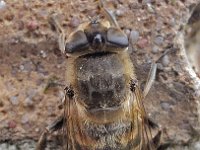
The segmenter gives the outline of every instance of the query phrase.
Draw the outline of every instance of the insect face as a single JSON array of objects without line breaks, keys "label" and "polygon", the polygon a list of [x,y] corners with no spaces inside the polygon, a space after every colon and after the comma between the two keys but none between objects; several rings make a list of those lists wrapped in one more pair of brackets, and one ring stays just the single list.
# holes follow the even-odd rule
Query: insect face
[{"label": "insect face", "polygon": [[126,35],[118,28],[114,27],[110,27],[110,26],[111,25],[106,22],[100,23],[102,22],[96,21],[91,21],[91,22],[83,24],[76,31],[71,34],[66,42],[65,53],[68,55],[75,56],[79,56],[92,53],[103,52],[109,52],[107,51],[113,52],[122,51],[128,48],[128,39]]}]

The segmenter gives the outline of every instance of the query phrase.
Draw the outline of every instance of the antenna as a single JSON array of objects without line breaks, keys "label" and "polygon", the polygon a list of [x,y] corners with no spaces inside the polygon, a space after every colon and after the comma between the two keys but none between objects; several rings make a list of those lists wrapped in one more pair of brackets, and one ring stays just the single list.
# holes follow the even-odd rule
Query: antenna
[{"label": "antenna", "polygon": [[100,15],[96,16],[98,17],[94,17],[88,16],[88,18],[91,23],[91,24],[95,24],[99,23],[100,19]]}]

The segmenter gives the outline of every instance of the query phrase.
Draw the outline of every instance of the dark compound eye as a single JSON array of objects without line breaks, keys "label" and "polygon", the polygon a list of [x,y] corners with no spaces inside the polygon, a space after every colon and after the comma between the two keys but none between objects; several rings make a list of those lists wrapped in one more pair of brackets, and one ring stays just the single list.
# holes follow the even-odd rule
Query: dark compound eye
[{"label": "dark compound eye", "polygon": [[107,41],[114,46],[123,47],[128,47],[128,38],[125,33],[123,33],[120,29],[116,28],[109,28],[107,32]]},{"label": "dark compound eye", "polygon": [[69,39],[66,43],[65,50],[66,48],[66,53],[73,53],[71,54],[81,52],[85,49],[89,47],[89,44],[86,36],[84,32],[80,30],[80,31],[75,32]]}]

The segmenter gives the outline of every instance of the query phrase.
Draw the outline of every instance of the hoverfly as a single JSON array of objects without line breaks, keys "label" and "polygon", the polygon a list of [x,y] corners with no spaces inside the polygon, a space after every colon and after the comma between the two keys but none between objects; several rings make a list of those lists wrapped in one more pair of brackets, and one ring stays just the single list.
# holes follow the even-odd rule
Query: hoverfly
[{"label": "hoverfly", "polygon": [[98,19],[94,19],[80,25],[77,30],[70,34],[68,38],[65,41],[65,35],[63,30],[57,21],[55,16],[51,17],[51,21],[59,35],[58,42],[60,50],[68,56],[67,60],[67,70],[66,74],[67,86],[65,89],[66,95],[65,99],[63,103],[64,109],[63,115],[52,124],[48,126],[41,136],[36,150],[42,150],[45,146],[45,142],[47,134],[57,130],[62,130],[63,136],[63,148],[69,150],[148,150],[152,150],[157,148],[161,134],[160,131],[153,139],[152,137],[149,124],[154,124],[149,121],[142,102],[149,90],[155,77],[156,71],[156,64],[153,64],[149,75],[148,80],[143,92],[141,90],[138,84],[133,65],[128,53],[129,40],[127,36],[120,28],[115,18],[104,6],[102,1],[99,1],[101,10],[107,19],[106,21],[99,21]]}]

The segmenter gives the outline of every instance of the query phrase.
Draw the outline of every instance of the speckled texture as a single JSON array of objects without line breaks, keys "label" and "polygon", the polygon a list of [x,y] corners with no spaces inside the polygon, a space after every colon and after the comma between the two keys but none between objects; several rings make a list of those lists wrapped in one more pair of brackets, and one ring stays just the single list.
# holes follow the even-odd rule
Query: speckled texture
[{"label": "speckled texture", "polygon": [[[48,15],[55,11],[59,13],[60,20],[62,25],[68,34],[70,32],[82,22],[88,20],[87,16],[96,16],[97,10],[97,6],[95,2],[91,0],[87,1],[60,0],[58,3],[53,0],[45,1],[38,0],[30,1],[4,0],[7,6],[0,10],[0,50],[0,86],[1,90],[0,95],[0,143],[6,141],[19,141],[29,138],[37,140],[45,126],[55,119],[56,116],[62,112],[56,107],[63,98],[63,87],[54,86],[56,81],[65,85],[64,76],[66,67],[65,57],[58,51],[58,47],[56,43],[57,36],[51,29],[47,21]],[[186,23],[189,16],[189,9],[199,0],[194,0],[152,1],[136,1],[128,0],[120,1],[109,0],[105,5],[117,15],[120,26],[126,30],[128,35],[132,28],[139,33],[133,42],[134,44],[130,49],[130,55],[136,67],[136,72],[142,86],[148,74],[149,67],[148,63],[157,58],[165,51],[170,50],[173,52],[168,54],[168,58],[159,63],[159,70],[157,74],[155,83],[144,103],[149,114],[164,130],[162,142],[172,144],[171,149],[183,149],[183,145],[192,150],[199,146],[195,141],[199,138],[198,131],[199,126],[198,121],[199,117],[198,106],[199,99],[196,95],[193,81],[184,68],[186,62],[178,53],[182,50],[176,44],[174,39],[178,34],[180,27]],[[152,53],[152,49],[156,46],[156,53]]]}]

